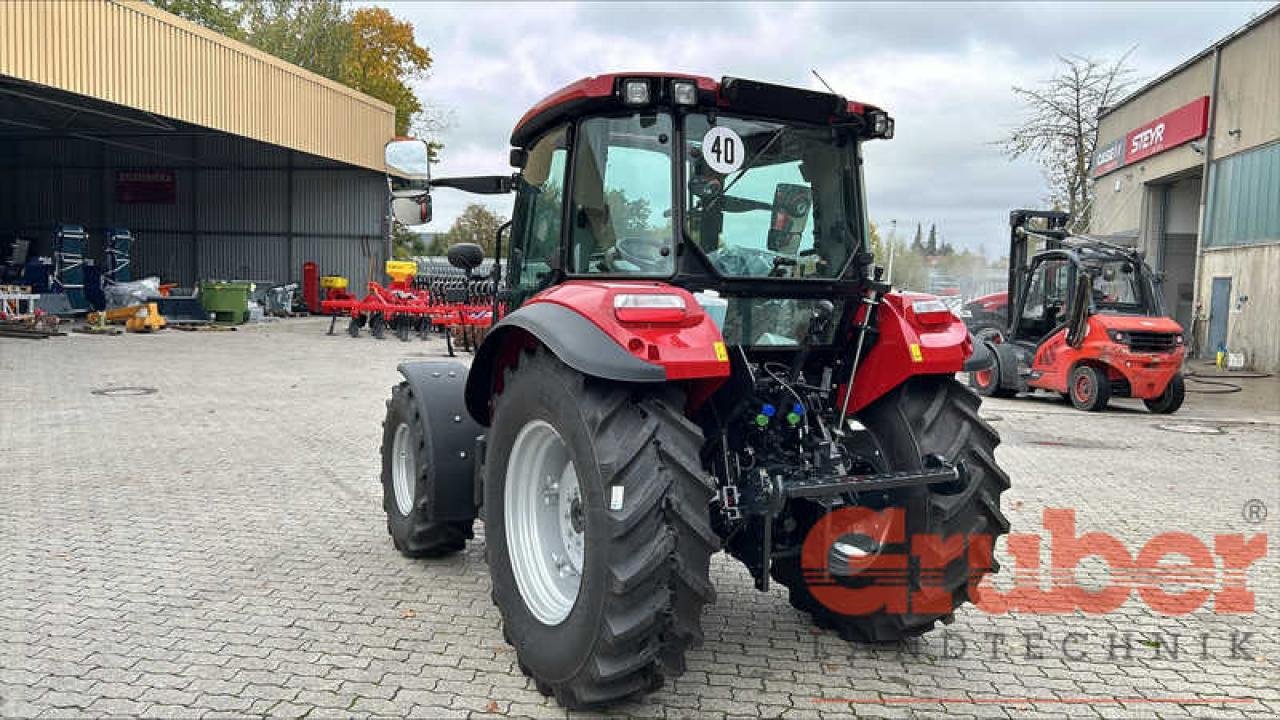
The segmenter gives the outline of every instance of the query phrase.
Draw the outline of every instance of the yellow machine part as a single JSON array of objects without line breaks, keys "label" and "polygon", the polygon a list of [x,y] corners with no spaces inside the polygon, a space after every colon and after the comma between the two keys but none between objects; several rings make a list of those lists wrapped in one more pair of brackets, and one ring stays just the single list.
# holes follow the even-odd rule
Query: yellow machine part
[{"label": "yellow machine part", "polygon": [[166,326],[166,321],[159,311],[156,303],[147,303],[144,307],[138,306],[134,315],[126,320],[126,330],[133,332],[147,332],[162,329]]},{"label": "yellow machine part", "polygon": [[88,323],[96,325],[104,321],[103,317],[105,314],[105,323],[124,323],[135,316],[144,306],[139,304],[125,307],[109,309],[104,312],[93,312],[88,315],[86,319]]},{"label": "yellow machine part", "polygon": [[320,279],[320,287],[326,289],[334,289],[345,290],[348,286],[349,282],[346,277],[338,276],[322,276]]},{"label": "yellow machine part", "polygon": [[416,276],[418,268],[416,262],[410,261],[388,260],[385,265],[385,272],[394,282],[405,282],[410,281]]}]

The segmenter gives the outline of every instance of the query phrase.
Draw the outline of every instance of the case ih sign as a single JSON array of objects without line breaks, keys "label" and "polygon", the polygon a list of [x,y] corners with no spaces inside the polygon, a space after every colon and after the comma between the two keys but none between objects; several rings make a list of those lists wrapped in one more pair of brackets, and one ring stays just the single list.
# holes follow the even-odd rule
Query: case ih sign
[{"label": "case ih sign", "polygon": [[1131,131],[1123,138],[1118,138],[1098,147],[1094,153],[1092,175],[1097,177],[1122,167],[1204,136],[1207,128],[1209,96],[1203,96]]}]

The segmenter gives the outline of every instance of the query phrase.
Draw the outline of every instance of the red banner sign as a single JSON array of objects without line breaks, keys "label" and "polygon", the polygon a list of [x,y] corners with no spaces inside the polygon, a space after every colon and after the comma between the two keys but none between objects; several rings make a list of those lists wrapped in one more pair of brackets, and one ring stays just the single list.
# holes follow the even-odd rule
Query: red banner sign
[{"label": "red banner sign", "polygon": [[116,172],[116,202],[120,204],[156,204],[171,205],[176,203],[176,173],[170,169],[148,169],[144,170],[124,170]]},{"label": "red banner sign", "polygon": [[1092,174],[1096,177],[1118,168],[1160,153],[1204,136],[1207,130],[1209,101],[1208,95],[1201,97],[1128,132],[1122,140],[1116,139],[1100,145],[1095,153]]}]

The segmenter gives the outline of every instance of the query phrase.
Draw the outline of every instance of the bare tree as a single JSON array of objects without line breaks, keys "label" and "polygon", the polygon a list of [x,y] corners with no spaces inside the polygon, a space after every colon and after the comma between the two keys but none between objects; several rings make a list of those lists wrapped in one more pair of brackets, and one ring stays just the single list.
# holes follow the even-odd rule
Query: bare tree
[{"label": "bare tree", "polygon": [[1074,231],[1083,232],[1089,229],[1093,196],[1090,174],[1093,155],[1097,145],[1098,113],[1122,98],[1134,85],[1134,71],[1126,64],[1134,49],[1130,49],[1112,63],[1078,55],[1059,56],[1060,65],[1054,76],[1035,87],[1012,87],[1013,92],[1026,106],[1026,117],[999,144],[1010,158],[1030,157],[1042,166],[1051,189],[1050,202],[1072,214]]}]

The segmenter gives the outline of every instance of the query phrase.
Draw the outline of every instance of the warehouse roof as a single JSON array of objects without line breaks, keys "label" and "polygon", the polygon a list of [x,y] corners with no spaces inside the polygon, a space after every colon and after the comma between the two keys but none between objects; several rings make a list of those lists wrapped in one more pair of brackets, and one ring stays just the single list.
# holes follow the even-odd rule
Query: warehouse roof
[{"label": "warehouse roof", "polygon": [[83,2],[47,2],[43,0],[6,0],[0,3],[0,75],[366,168],[383,171],[382,145],[394,135],[394,108],[388,104],[173,15],[136,1],[94,0]]}]

